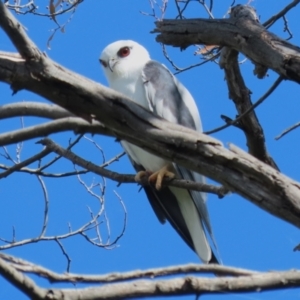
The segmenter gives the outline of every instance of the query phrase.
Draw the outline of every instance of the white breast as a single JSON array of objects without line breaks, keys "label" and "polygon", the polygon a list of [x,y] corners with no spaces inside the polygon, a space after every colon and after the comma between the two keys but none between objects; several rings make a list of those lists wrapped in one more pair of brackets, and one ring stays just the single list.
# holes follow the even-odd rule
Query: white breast
[{"label": "white breast", "polygon": [[[110,83],[110,87],[115,90],[125,95],[138,104],[149,110],[149,104],[145,95],[144,84],[143,86],[142,76],[132,76],[128,78],[123,78],[120,80],[115,80]],[[127,153],[137,164],[141,165],[148,171],[154,172],[157,171],[166,165],[167,161],[152,154],[144,150],[143,149],[125,141],[120,142]]]}]

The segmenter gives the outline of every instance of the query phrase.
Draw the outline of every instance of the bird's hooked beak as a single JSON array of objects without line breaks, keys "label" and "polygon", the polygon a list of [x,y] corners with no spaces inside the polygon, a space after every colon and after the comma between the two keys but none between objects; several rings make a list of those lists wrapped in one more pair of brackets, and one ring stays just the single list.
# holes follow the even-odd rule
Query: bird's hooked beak
[{"label": "bird's hooked beak", "polygon": [[100,59],[100,63],[106,68],[108,67],[112,73],[115,66],[118,62],[118,59],[116,58],[112,58],[108,60],[108,62],[104,60]]}]

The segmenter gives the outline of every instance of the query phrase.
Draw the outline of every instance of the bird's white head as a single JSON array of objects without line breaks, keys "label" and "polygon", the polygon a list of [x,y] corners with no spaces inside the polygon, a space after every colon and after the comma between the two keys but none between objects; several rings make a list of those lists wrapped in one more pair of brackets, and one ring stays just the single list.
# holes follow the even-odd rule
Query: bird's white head
[{"label": "bird's white head", "polygon": [[108,45],[102,52],[99,60],[103,68],[105,74],[109,82],[110,83],[117,79],[126,78],[136,76],[136,72],[140,72],[145,65],[150,59],[148,51],[142,46],[136,42],[131,40],[120,40]]}]

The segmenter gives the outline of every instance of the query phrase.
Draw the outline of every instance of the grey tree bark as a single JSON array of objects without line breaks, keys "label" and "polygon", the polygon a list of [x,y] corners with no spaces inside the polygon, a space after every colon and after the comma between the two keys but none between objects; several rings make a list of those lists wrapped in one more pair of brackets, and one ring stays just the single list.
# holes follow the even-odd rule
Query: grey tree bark
[{"label": "grey tree bark", "polygon": [[[155,116],[122,95],[65,68],[44,55],[28,37],[16,19],[9,13],[4,4],[0,1],[0,25],[9,37],[19,52],[18,54],[0,52],[0,80],[8,84],[15,93],[22,89],[31,91],[64,108],[43,114],[59,121],[63,119],[62,124],[55,123],[57,130],[70,130],[103,134],[126,140],[156,154],[200,173],[218,182],[230,191],[236,193],[272,214],[300,228],[300,184],[279,172],[275,164],[268,154],[264,142],[263,131],[259,132],[257,141],[253,132],[248,134],[249,155],[232,144],[227,150],[221,142],[207,135],[198,133],[178,125],[169,123]],[[158,22],[155,31],[160,33],[157,38],[159,42],[183,48],[193,44],[216,44],[224,47],[222,67],[226,70],[227,80],[232,83],[231,76],[239,76],[236,63],[237,50],[251,59],[255,65],[257,77],[263,76],[268,68],[272,69],[284,79],[300,83],[300,49],[272,34],[259,24],[251,9],[243,6],[238,6],[233,10],[231,19],[221,20],[166,20]],[[299,272],[256,274],[252,273],[236,278],[201,279],[192,277],[161,282],[140,281],[136,283],[120,283],[99,288],[76,290],[46,290],[38,287],[17,269],[8,264],[8,258],[0,255],[0,273],[34,299],[109,299],[132,298],[150,295],[169,295],[214,293],[222,291],[236,292],[299,286]],[[17,134],[12,132],[5,135],[0,135],[0,145],[5,145],[25,140],[33,137],[33,133],[23,132]],[[247,98],[247,89],[241,81],[237,87],[232,86],[231,94],[232,98]],[[259,125],[253,112],[247,115],[248,121],[243,120],[244,130],[248,123]],[[252,105],[249,101],[238,110],[242,114]],[[43,108],[38,106],[33,114],[42,114]],[[45,139],[40,142],[49,149],[49,140]],[[36,136],[46,134],[45,130],[37,131]],[[6,117],[3,107],[0,111],[0,116]],[[65,123],[67,117],[69,121],[67,128]],[[22,110],[18,114],[27,114]]]}]

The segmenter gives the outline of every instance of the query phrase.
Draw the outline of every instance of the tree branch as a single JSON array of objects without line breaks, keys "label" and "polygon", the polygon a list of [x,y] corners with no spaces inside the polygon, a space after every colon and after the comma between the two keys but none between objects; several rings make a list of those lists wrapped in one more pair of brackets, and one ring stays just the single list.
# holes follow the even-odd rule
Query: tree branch
[{"label": "tree branch", "polygon": [[[122,95],[103,86],[72,72],[44,57],[41,62],[31,61],[26,63],[0,56],[0,80],[9,84],[16,90],[21,88],[29,90],[43,97],[88,120],[95,119],[102,124],[119,139],[124,139],[150,152],[211,178],[220,183],[228,189],[235,192],[271,213],[295,225],[300,228],[300,185],[277,171],[234,146],[230,146],[229,150],[225,149],[221,143],[213,138],[159,118]],[[208,21],[213,22],[216,36],[222,36],[234,45],[236,41],[233,37],[237,24],[246,24],[241,21],[237,20],[235,25],[230,20]],[[272,37],[261,26],[247,20],[250,30],[245,27],[245,31],[252,34],[260,32],[268,37]],[[290,44],[281,42],[281,46],[297,54],[298,48]],[[261,53],[265,55],[259,56],[266,64],[270,63],[271,52],[267,53]],[[247,52],[246,47],[251,47],[251,43],[243,39],[239,45]],[[265,40],[256,36],[254,43],[261,43],[266,46]],[[0,13],[0,25],[5,29],[6,18],[2,18]],[[275,58],[281,57],[280,50],[275,47],[272,51],[277,53]],[[8,22],[17,23],[11,15]],[[3,11],[4,4],[0,1],[0,12]],[[225,34],[223,28],[228,29],[228,25],[232,29]],[[294,64],[288,64],[288,68],[294,68]],[[9,35],[19,33],[7,31]],[[246,37],[251,40],[255,35]],[[211,44],[216,44],[211,38]],[[17,26],[11,26],[16,30]],[[281,64],[279,69],[283,71]],[[220,27],[221,22],[224,26]]]},{"label": "tree branch", "polygon": [[[99,175],[110,179],[119,183],[137,183],[135,175],[127,174],[122,174],[112,171],[106,169],[102,166],[96,165],[89,161],[85,160],[74,153],[61,147],[48,138],[46,138],[38,142],[46,147],[50,152],[54,152],[61,156],[66,158],[73,162],[73,163],[93,172]],[[220,198],[225,196],[228,192],[227,188],[214,186],[197,182],[192,182],[180,179],[175,179],[170,180],[166,179],[163,180],[163,185],[168,186],[172,186],[181,188],[206,192],[218,195]],[[138,183],[144,186],[150,185],[147,175],[139,179],[141,180]]]},{"label": "tree branch", "polygon": [[18,271],[9,264],[2,259],[0,257],[0,274],[11,283],[15,286],[21,291],[29,297],[33,299],[44,299],[45,295],[44,291],[35,284],[33,280],[26,276],[22,273]]},{"label": "tree branch", "polygon": [[41,52],[32,41],[28,38],[22,25],[18,22],[16,20],[13,16],[5,6],[1,0],[0,7],[0,19],[6,21],[2,22],[0,20],[0,25],[3,29],[8,35],[23,59],[27,60],[39,60],[41,57]]},{"label": "tree branch", "polygon": [[[238,52],[225,47],[222,50],[220,65],[224,70],[229,92],[229,98],[232,99],[240,116],[249,110],[252,106],[249,89],[246,86],[240,71],[238,60]],[[249,153],[255,157],[278,170],[277,165],[267,152],[265,141],[264,133],[254,110],[253,110],[244,116],[239,121],[239,126],[243,131],[246,137]]]},{"label": "tree branch", "polygon": [[0,174],[0,179],[8,176],[14,172],[21,169],[26,166],[29,165],[34,162],[41,159],[50,153],[51,153],[51,150],[46,148],[39,153],[17,164],[16,164]]},{"label": "tree branch", "polygon": [[[238,5],[232,9],[230,19],[213,19],[215,20],[200,19],[164,20],[155,22],[156,26],[153,32],[159,34],[156,38],[157,42],[182,48],[186,48],[191,45],[201,44],[227,46],[245,55],[257,66],[263,66],[273,70],[284,77],[300,83],[300,48],[286,41],[271,33],[258,23],[256,16],[252,7]],[[259,78],[261,74],[257,74]]]},{"label": "tree branch", "polygon": [[75,117],[73,114],[57,105],[52,105],[44,103],[24,101],[19,103],[12,103],[0,106],[0,119],[4,119],[13,117],[22,116],[33,116],[46,118],[53,119],[57,119],[69,117]]},{"label": "tree branch", "polygon": [[74,299],[80,295],[83,298],[89,295],[90,299],[130,299],[151,296],[199,295],[221,293],[235,293],[273,290],[294,287],[298,287],[300,283],[300,276],[298,271],[289,271],[287,272],[273,272],[265,274],[260,274],[248,276],[243,276],[236,278],[212,278],[208,279],[191,276],[167,280],[160,280],[154,281],[146,280],[142,280],[125,283],[112,284],[108,286],[82,289],[70,290],[63,289],[59,290],[52,290],[55,297],[64,299],[69,297]]},{"label": "tree branch", "polygon": [[[215,265],[187,265],[155,269],[151,269],[144,271],[135,271],[124,273],[114,273],[101,276],[69,274],[61,275],[44,268],[6,254],[0,254],[0,273],[5,272],[9,269],[10,273],[14,274],[13,281],[20,285],[21,279],[25,278],[25,283],[29,282],[28,286],[33,287],[30,296],[52,295],[53,299],[97,299],[130,299],[151,296],[159,296],[190,295],[195,294],[199,295],[221,293],[227,292],[232,294],[233,293],[262,291],[291,288],[300,286],[300,271],[274,271],[266,273],[260,273],[246,270]],[[93,283],[110,283],[100,287],[71,289],[50,289],[48,290],[39,288],[26,276],[20,273],[18,270],[35,274],[48,279],[52,282],[70,282]],[[178,278],[166,280],[139,280],[123,283],[111,283],[112,282],[141,278],[167,276],[190,273],[206,273],[208,272],[215,272],[221,275],[232,275],[237,277],[202,278],[189,275],[182,278]]]},{"label": "tree branch", "polygon": [[287,14],[289,11],[300,3],[300,0],[294,0],[278,13],[263,23],[263,26],[268,28],[274,24],[277,20]]},{"label": "tree branch", "polygon": [[59,119],[41,124],[28,127],[0,134],[0,146],[12,144],[31,139],[51,135],[49,134],[73,130],[76,134],[81,133],[86,133],[99,134],[111,136],[114,135],[107,128],[100,123],[96,121],[90,123],[86,121],[81,118],[75,117],[69,117],[65,118]]},{"label": "tree branch", "polygon": [[38,265],[25,260],[4,253],[0,253],[0,257],[11,263],[13,267],[20,271],[37,275],[45,278],[52,282],[93,283],[107,283],[127,281],[129,280],[147,278],[154,278],[178,275],[191,273],[198,274],[216,274],[220,276],[231,276],[235,277],[242,276],[248,276],[256,274],[264,274],[259,272],[244,269],[212,264],[205,265],[195,264],[191,264],[143,270],[136,270],[122,273],[116,272],[103,275],[74,274],[70,273],[64,274],[57,273]]}]

